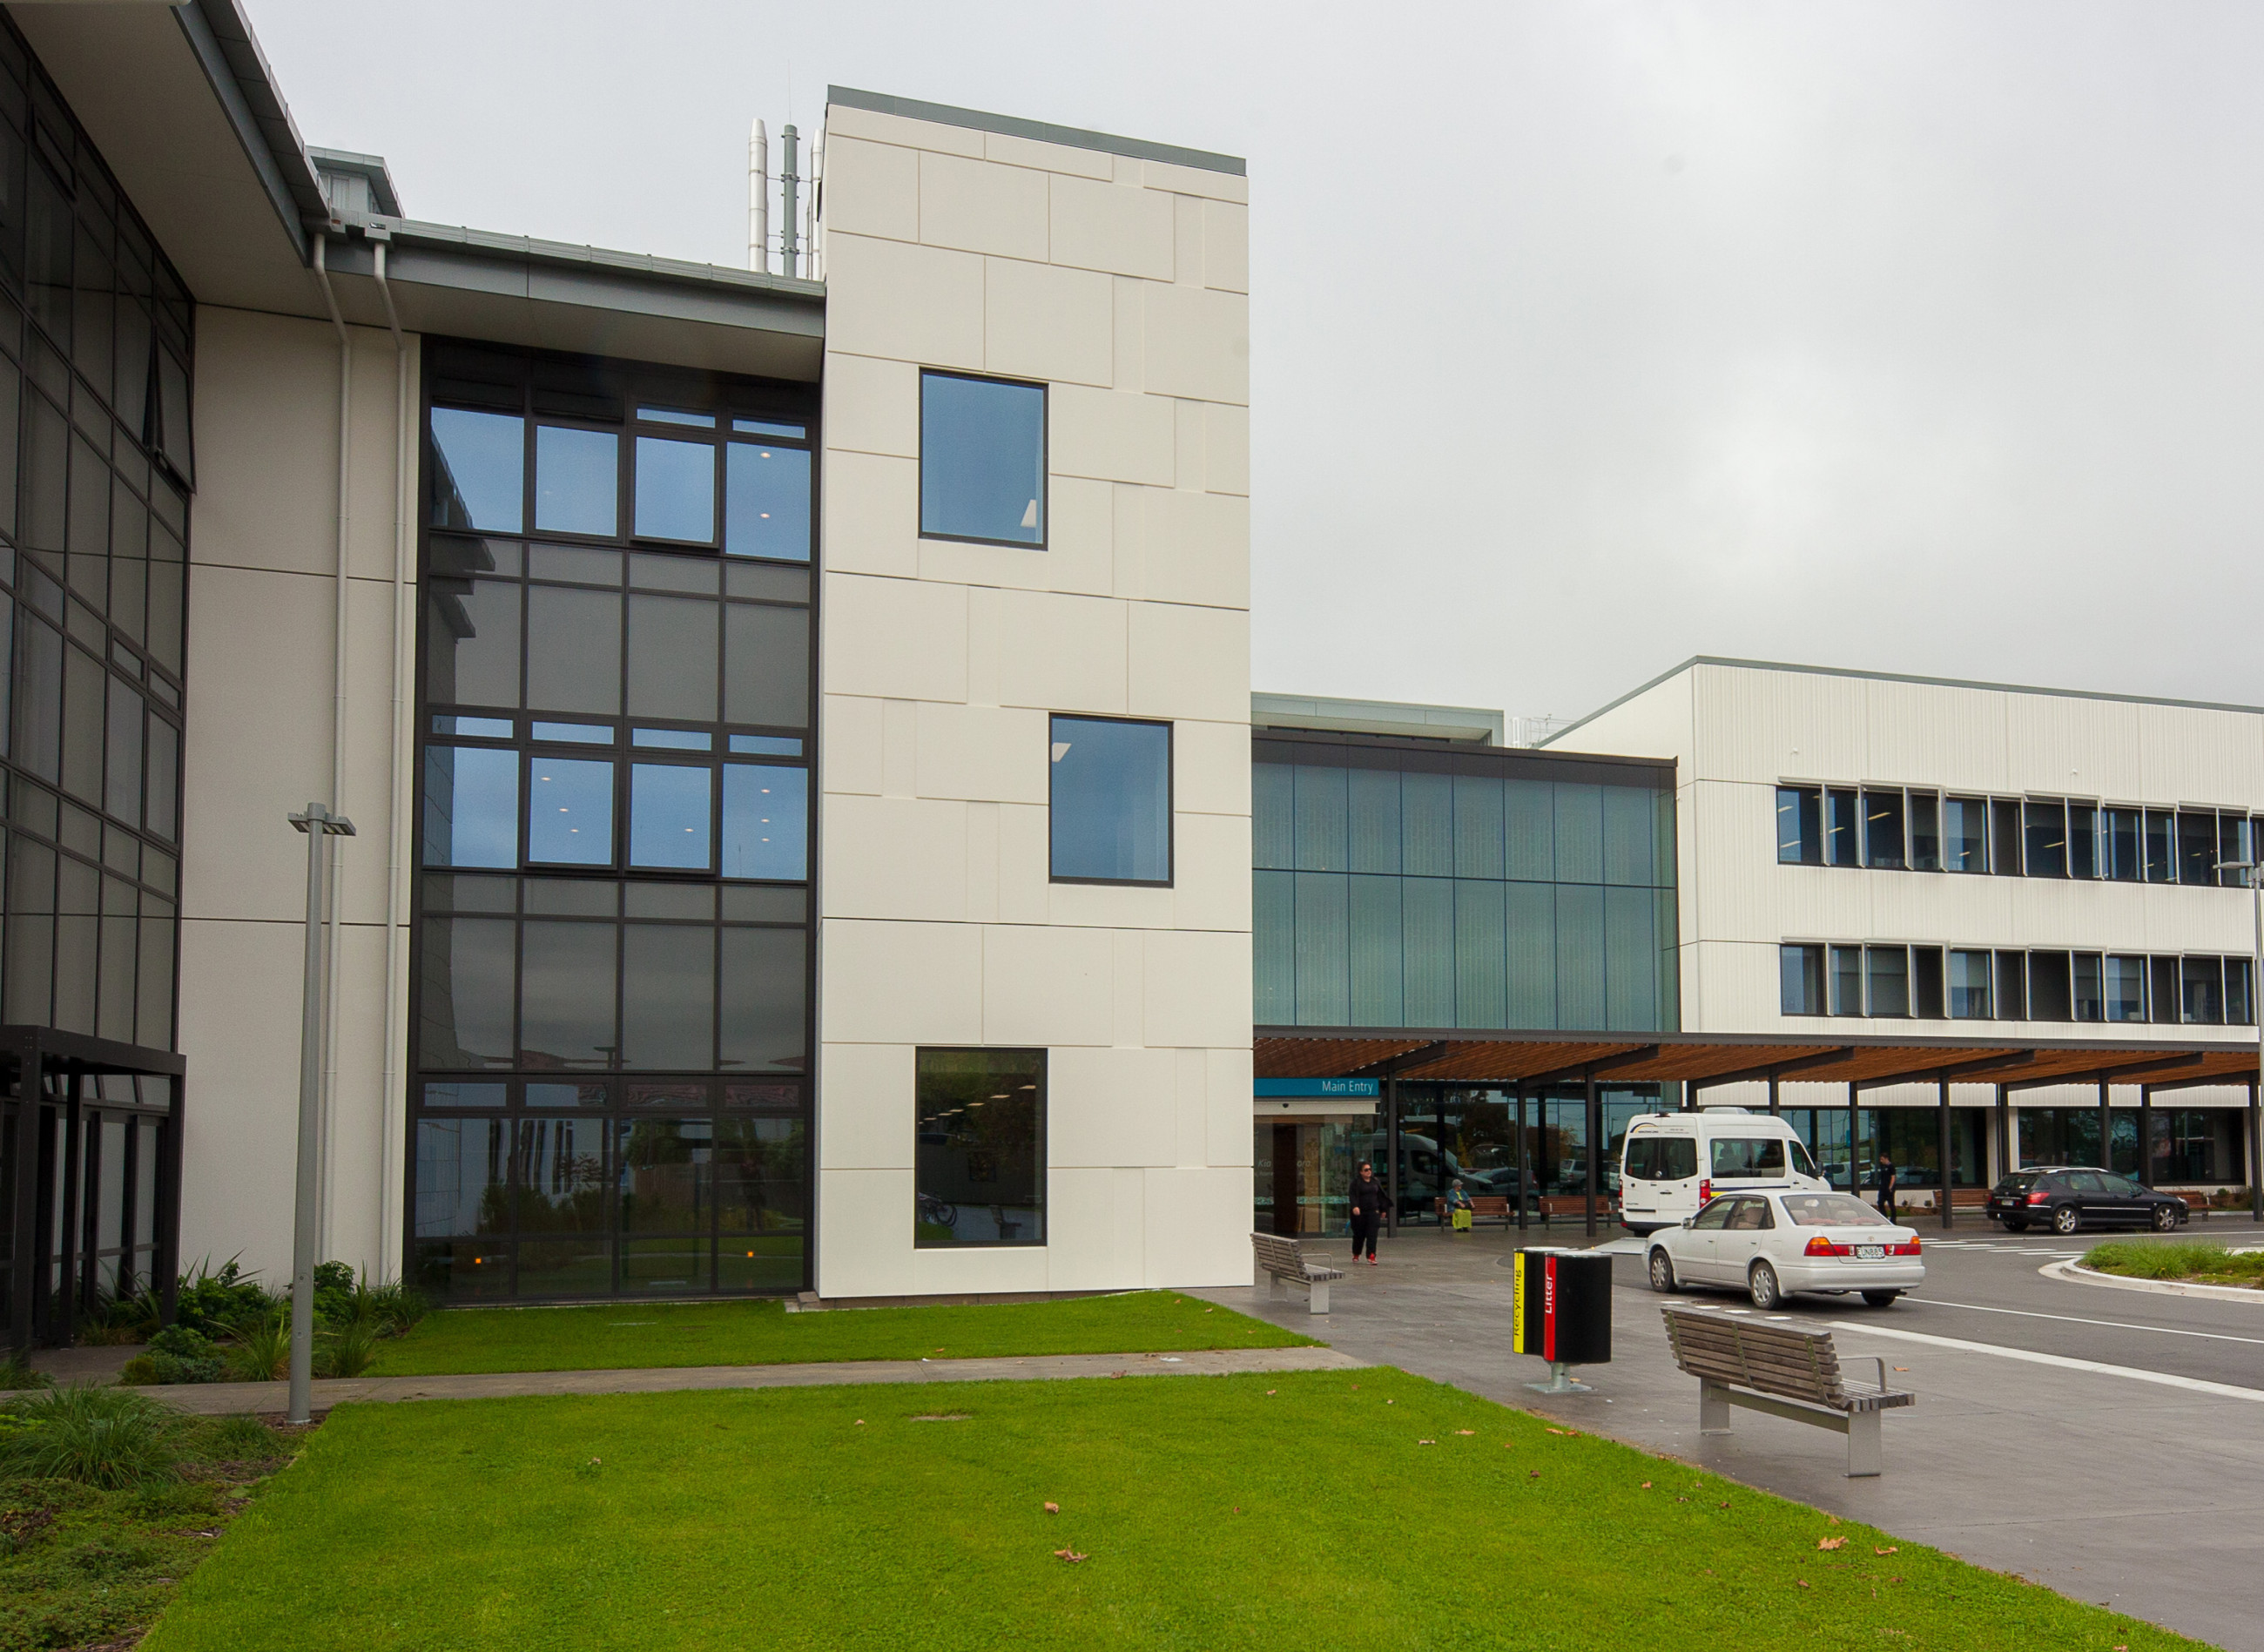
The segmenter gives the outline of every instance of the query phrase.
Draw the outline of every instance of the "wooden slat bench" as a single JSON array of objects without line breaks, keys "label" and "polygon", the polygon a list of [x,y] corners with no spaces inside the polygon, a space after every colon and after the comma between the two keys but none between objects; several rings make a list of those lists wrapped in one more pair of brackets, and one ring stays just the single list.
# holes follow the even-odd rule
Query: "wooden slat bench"
[{"label": "wooden slat bench", "polygon": [[[1510,1203],[1506,1196],[1471,1196],[1470,1200],[1473,1226],[1480,1223],[1498,1222],[1506,1226],[1511,1222]],[[1433,1201],[1436,1218],[1442,1227],[1449,1225],[1448,1201],[1440,1197]]]},{"label": "wooden slat bench", "polygon": [[1913,1405],[1915,1394],[1886,1388],[1884,1360],[1880,1359],[1876,1388],[1850,1390],[1845,1386],[1831,1332],[1794,1324],[1688,1307],[1662,1308],[1672,1350],[1681,1371],[1700,1379],[1700,1432],[1729,1433],[1731,1407],[1741,1407],[1841,1432],[1848,1437],[1848,1477],[1873,1477],[1882,1474],[1881,1417],[1884,1410]]},{"label": "wooden slat bench", "polygon": [[1328,1314],[1330,1282],[1344,1277],[1343,1272],[1305,1257],[1297,1241],[1276,1234],[1252,1233],[1251,1236],[1258,1268],[1271,1277],[1269,1296],[1278,1299],[1284,1295],[1284,1284],[1303,1287],[1308,1292],[1310,1314]]}]

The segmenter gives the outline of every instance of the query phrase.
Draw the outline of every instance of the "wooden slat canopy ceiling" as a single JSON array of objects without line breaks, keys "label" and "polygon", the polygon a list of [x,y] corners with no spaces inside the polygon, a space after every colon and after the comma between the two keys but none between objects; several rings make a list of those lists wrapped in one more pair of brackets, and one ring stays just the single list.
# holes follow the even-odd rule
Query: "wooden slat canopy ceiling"
[{"label": "wooden slat canopy ceiling", "polygon": [[1578,1082],[1592,1075],[1615,1084],[1679,1081],[1698,1085],[1764,1079],[1875,1087],[1900,1082],[2002,1083],[2014,1088],[2100,1081],[2166,1088],[2247,1081],[2258,1074],[2255,1042],[2134,1039],[2114,1041],[1854,1037],[1838,1040],[1737,1034],[1636,1034],[1259,1027],[1254,1030],[1255,1073],[1259,1078],[1392,1076],[1406,1080],[1508,1085]]}]

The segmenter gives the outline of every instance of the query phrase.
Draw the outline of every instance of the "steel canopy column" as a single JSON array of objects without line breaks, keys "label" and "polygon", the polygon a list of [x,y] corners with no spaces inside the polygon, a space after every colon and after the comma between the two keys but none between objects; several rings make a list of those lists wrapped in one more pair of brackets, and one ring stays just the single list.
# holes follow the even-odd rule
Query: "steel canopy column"
[{"label": "steel canopy column", "polygon": [[1858,1089],[1855,1082],[1850,1081],[1847,1085],[1847,1113],[1848,1191],[1851,1196],[1860,1196],[1860,1172],[1857,1162],[1858,1118]]},{"label": "steel canopy column", "polygon": [[1399,1198],[1400,1126],[1397,1081],[1395,1072],[1385,1076],[1386,1112],[1387,1194],[1386,1234],[1396,1238]]},{"label": "steel canopy column", "polygon": [[1954,1193],[1952,1124],[1950,1105],[1950,1082],[1946,1077],[1938,1079],[1938,1158],[1940,1175],[1941,1226],[1946,1231],[1952,1227]]},{"label": "steel canopy column", "polygon": [[81,1206],[86,1154],[83,1114],[83,1077],[74,1072],[66,1080],[60,1111],[62,1123],[57,1133],[57,1153],[63,1166],[60,1220],[61,1254],[58,1286],[51,1301],[50,1341],[59,1346],[71,1346],[80,1290],[82,1235],[85,1220]]},{"label": "steel canopy column", "polygon": [[1771,1117],[1781,1117],[1780,1096],[1780,1081],[1778,1069],[1772,1067],[1768,1074],[1768,1111]]},{"label": "steel canopy column", "polygon": [[2152,1173],[2152,1086],[2141,1085],[2137,1119],[2137,1151],[2136,1177],[2141,1183],[2151,1187],[2153,1180]]},{"label": "steel canopy column", "polygon": [[41,1076],[40,1047],[36,1031],[23,1036],[14,1052],[16,1068],[13,1088],[18,1111],[15,1121],[13,1211],[11,1243],[10,1335],[11,1350],[20,1356],[31,1347],[35,1335],[33,1312],[36,1270],[46,1260],[37,1254],[42,1239],[38,1220],[38,1186],[39,1096]]},{"label": "steel canopy column", "polygon": [[2103,1073],[2099,1078],[2097,1085],[2099,1119],[2101,1139],[2101,1167],[2103,1172],[2112,1173],[2111,1128],[2112,1124],[2110,1084]]},{"label": "steel canopy column", "polygon": [[1597,1204],[1600,1188],[1600,1157],[1603,1150],[1600,1093],[1592,1070],[1585,1078],[1586,1150],[1586,1236],[1593,1241],[1598,1234]]},{"label": "steel canopy column", "polygon": [[1999,1179],[2018,1168],[2017,1142],[2010,1111],[2008,1088],[1999,1082],[1995,1088],[1995,1124],[1998,1139],[1998,1173]]},{"label": "steel canopy column", "polygon": [[1516,1228],[1521,1234],[1528,1229],[1528,1215],[1530,1148],[1527,1135],[1526,1090],[1520,1084],[1515,1090]]},{"label": "steel canopy column", "polygon": [[2252,1194],[2252,1219],[2264,1222],[2264,1166],[2260,1166],[2260,1157],[2264,1157],[2264,1113],[2260,1111],[2260,1089],[2258,1081],[2252,1079],[2248,1084],[2246,1171]]}]

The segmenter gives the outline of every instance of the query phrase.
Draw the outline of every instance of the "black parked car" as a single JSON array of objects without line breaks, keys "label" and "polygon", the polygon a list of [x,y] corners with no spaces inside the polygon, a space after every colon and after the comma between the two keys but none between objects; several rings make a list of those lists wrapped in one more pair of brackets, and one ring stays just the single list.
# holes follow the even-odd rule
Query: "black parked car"
[{"label": "black parked car", "polygon": [[2169,1232],[2186,1222],[2189,1209],[2183,1199],[2148,1188],[2130,1177],[2091,1168],[2040,1168],[2021,1170],[2004,1177],[1991,1191],[1986,1209],[1990,1218],[2011,1232],[2023,1232],[2032,1225],[2047,1226],[2057,1234],[2072,1234],[2086,1225],[2147,1226],[2158,1232]]}]

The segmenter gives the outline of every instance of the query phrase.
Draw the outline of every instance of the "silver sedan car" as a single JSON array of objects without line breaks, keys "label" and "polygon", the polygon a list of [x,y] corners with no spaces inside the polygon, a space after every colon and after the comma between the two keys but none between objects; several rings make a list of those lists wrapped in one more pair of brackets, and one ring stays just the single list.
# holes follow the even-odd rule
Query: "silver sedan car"
[{"label": "silver sedan car", "polygon": [[1846,1193],[1772,1192],[1729,1193],[1716,1197],[1680,1225],[1653,1234],[1648,1250],[1649,1279],[1654,1290],[1670,1293],[1688,1286],[1723,1286],[1745,1291],[1757,1308],[1772,1308],[1793,1292],[1857,1293],[1871,1306],[1885,1306],[1925,1279],[1917,1231],[1897,1225],[1869,1204]]}]

